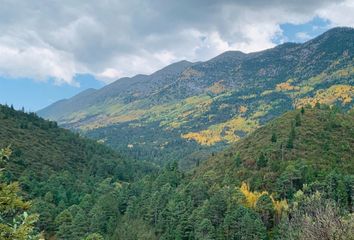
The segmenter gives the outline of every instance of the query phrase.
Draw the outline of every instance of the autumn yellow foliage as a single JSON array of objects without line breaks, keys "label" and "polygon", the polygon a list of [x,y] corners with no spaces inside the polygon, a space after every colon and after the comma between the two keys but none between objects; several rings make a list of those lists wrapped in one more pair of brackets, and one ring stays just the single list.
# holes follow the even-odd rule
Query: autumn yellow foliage
[{"label": "autumn yellow foliage", "polygon": [[198,141],[197,142],[202,145],[207,145],[209,146],[214,144],[223,140],[218,132],[210,129],[209,129],[198,132],[192,132],[185,134],[182,135],[182,137],[186,139]]},{"label": "autumn yellow foliage", "polygon": [[217,94],[221,93],[225,91],[225,88],[223,84],[222,85],[223,81],[224,80],[220,80],[220,81],[213,83],[213,85],[212,85],[207,89],[210,91],[215,94]]},{"label": "autumn yellow foliage", "polygon": [[276,90],[279,91],[286,91],[295,90],[299,90],[299,88],[300,87],[291,85],[292,81],[290,78],[288,81],[281,83],[277,84],[276,86]]},{"label": "autumn yellow foliage", "polygon": [[273,205],[273,207],[277,216],[281,216],[282,212],[287,211],[288,209],[288,204],[286,200],[275,200],[273,196],[271,195],[266,191],[259,192],[255,191],[253,192],[251,191],[249,185],[246,183],[244,181],[239,189],[240,191],[244,196],[245,200],[240,203],[246,207],[253,209],[255,208],[258,200],[262,195],[267,195],[271,198]]},{"label": "autumn yellow foliage", "polygon": [[300,99],[299,100],[297,104],[297,107],[301,107],[307,105],[315,106],[317,103],[329,105],[333,105],[335,102],[340,101],[344,105],[351,102],[353,100],[354,94],[354,86],[346,85],[334,85],[329,88],[324,90],[322,89],[317,91],[314,97],[308,97]]},{"label": "autumn yellow foliage", "polygon": [[240,105],[239,110],[240,113],[244,113],[249,109],[245,106],[241,106]]},{"label": "autumn yellow foliage", "polygon": [[249,185],[246,183],[244,181],[241,185],[241,186],[239,189],[244,196],[245,197],[245,201],[243,203],[246,207],[253,208],[255,208],[257,201],[262,195],[267,194],[269,193],[265,191],[261,192],[254,191],[256,192],[254,192],[250,191]]},{"label": "autumn yellow foliage", "polygon": [[248,133],[254,130],[258,127],[258,123],[254,120],[246,119],[242,117],[236,117],[226,122],[210,126],[208,129],[198,132],[193,132],[187,133],[182,135],[182,138],[190,140],[194,140],[198,142],[198,143],[202,145],[206,145],[210,146],[218,142],[225,141],[229,143],[236,142],[241,138],[234,131],[242,131]]}]

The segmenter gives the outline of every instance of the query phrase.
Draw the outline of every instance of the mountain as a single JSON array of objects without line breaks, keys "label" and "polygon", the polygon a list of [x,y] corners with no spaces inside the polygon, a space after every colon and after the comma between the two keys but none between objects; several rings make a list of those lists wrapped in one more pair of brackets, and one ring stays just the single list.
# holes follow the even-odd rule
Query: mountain
[{"label": "mountain", "polygon": [[25,198],[33,200],[33,210],[40,214],[40,219],[38,225],[39,231],[45,231],[46,235],[50,236],[59,230],[56,218],[64,211],[85,201],[86,207],[91,207],[95,206],[97,196],[104,196],[99,191],[104,191],[133,181],[155,171],[156,167],[146,163],[125,158],[125,159],[109,148],[94,141],[80,137],[79,135],[58,127],[56,123],[39,118],[33,113],[25,113],[6,106],[0,105],[0,150],[9,146],[12,151],[10,158],[7,162],[5,172],[1,165],[0,182],[19,181],[22,189],[25,193]]},{"label": "mountain", "polygon": [[[168,165],[157,175],[143,178],[126,188],[125,195],[126,208],[123,209],[121,218],[114,235],[117,239],[129,239],[130,235],[135,239],[257,239],[321,239],[325,236],[332,236],[335,232],[340,240],[351,239],[353,219],[354,153],[354,113],[344,113],[336,108],[317,107],[287,112],[276,118],[223,151],[213,156],[188,173],[183,173],[173,164]],[[305,235],[311,233],[311,237]]]},{"label": "mountain", "polygon": [[289,110],[303,106],[320,104],[335,105],[347,110],[353,108],[354,84],[354,28],[333,28],[318,37],[302,44],[286,43],[268,50],[247,54],[237,51],[226,52],[206,62],[191,63],[184,61],[173,64],[150,75],[138,75],[132,78],[123,78],[98,90],[85,92],[70,99],[58,102],[38,112],[40,116],[57,121],[63,127],[77,130],[87,136],[105,143],[123,153],[129,154],[137,158],[163,163],[171,159],[180,159],[184,168],[193,165],[208,154],[221,149],[247,135],[274,118]]}]

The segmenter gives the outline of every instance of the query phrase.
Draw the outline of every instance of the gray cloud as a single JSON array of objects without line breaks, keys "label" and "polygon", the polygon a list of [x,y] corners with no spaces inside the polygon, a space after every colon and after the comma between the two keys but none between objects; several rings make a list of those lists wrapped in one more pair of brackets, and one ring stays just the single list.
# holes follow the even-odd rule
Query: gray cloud
[{"label": "gray cloud", "polygon": [[185,59],[194,61],[208,59],[226,50],[235,49],[248,52],[273,47],[272,39],[276,36],[281,37],[280,23],[303,23],[310,20],[315,16],[329,19],[333,25],[354,25],[354,21],[350,14],[343,16],[342,11],[354,11],[353,1],[311,0],[288,1],[274,0],[263,1],[259,0],[242,0],[238,1],[224,0],[181,0],[177,1],[157,0],[131,0],[121,1],[105,0],[71,1],[67,0],[57,1],[39,1],[1,0],[0,11],[0,74],[12,77],[29,77],[43,82],[50,77],[55,79],[58,84],[65,83],[74,84],[73,77],[79,73],[90,73],[103,80],[110,81],[122,76],[151,72],[174,61]]}]

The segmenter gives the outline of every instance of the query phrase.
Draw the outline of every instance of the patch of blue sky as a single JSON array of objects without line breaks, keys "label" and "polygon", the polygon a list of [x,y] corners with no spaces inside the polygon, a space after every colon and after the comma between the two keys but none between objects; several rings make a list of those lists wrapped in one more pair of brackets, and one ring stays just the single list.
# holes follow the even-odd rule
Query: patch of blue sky
[{"label": "patch of blue sky", "polygon": [[301,24],[295,24],[289,23],[281,24],[280,27],[282,31],[282,35],[278,35],[272,40],[276,44],[280,44],[286,42],[292,42],[301,43],[309,40],[321,34],[327,30],[331,27],[329,21],[325,19],[317,17],[316,17],[311,20],[311,21]]},{"label": "patch of blue sky", "polygon": [[88,88],[99,88],[105,85],[104,83],[95,79],[92,75],[86,74],[80,74],[75,77],[75,81],[79,83],[79,86],[74,86],[67,84],[56,85],[53,80],[50,79],[44,82],[34,81],[32,79],[20,78],[13,79],[15,78],[0,77],[0,103],[3,104],[13,105],[17,109],[24,107],[26,111],[36,111],[64,98],[69,98]]}]

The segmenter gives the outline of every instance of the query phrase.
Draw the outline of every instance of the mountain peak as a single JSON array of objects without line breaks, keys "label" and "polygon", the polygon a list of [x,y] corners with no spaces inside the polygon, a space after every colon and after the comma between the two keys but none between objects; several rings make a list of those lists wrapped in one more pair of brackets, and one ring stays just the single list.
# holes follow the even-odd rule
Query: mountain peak
[{"label": "mountain peak", "polygon": [[152,75],[161,74],[174,74],[178,73],[182,71],[186,68],[191,66],[195,63],[190,62],[186,60],[183,60],[176,62],[169,65],[153,73]]},{"label": "mountain peak", "polygon": [[340,27],[335,27],[328,30],[323,34],[326,34],[342,33],[345,32],[354,32],[354,28],[350,27],[338,26]]},{"label": "mountain peak", "polygon": [[336,27],[331,29],[330,29],[322,34],[311,40],[310,40],[304,44],[322,43],[329,42],[335,43],[342,42],[353,45],[354,33],[354,28],[348,27]]},{"label": "mountain peak", "polygon": [[210,60],[211,61],[226,61],[232,59],[241,59],[247,55],[247,54],[240,51],[239,51],[229,50],[231,51],[226,51],[215,57]]}]

